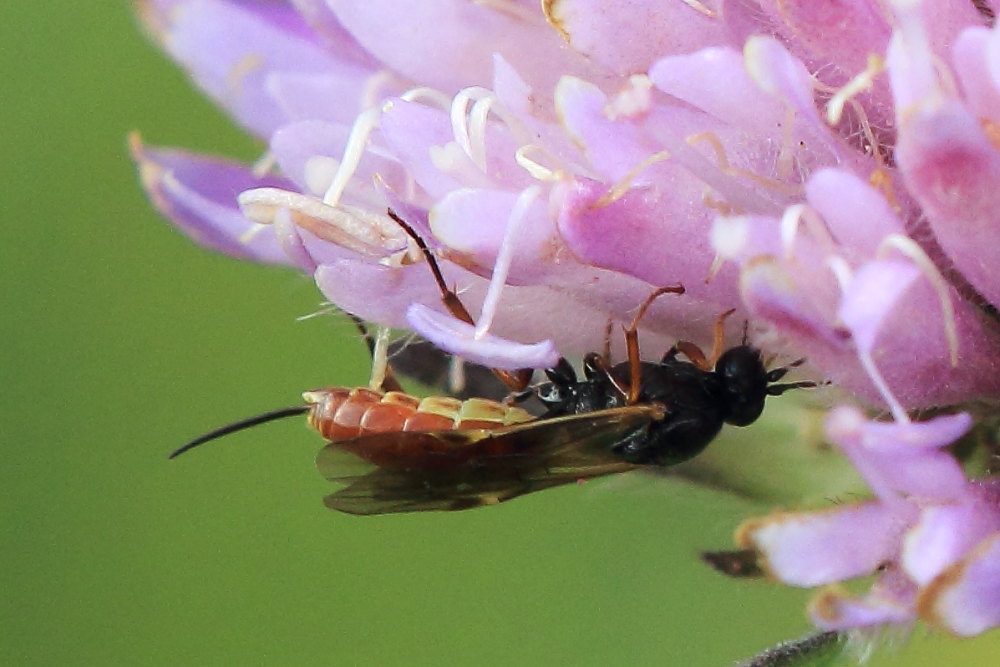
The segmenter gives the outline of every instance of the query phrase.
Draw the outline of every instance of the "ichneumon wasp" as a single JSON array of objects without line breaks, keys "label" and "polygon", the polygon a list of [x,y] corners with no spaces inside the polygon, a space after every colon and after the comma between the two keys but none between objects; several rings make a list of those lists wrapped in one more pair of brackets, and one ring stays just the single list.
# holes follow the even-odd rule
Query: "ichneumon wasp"
[{"label": "ichneumon wasp", "polygon": [[[795,388],[816,386],[814,382],[778,383],[800,361],[768,371],[759,350],[746,342],[723,351],[723,323],[730,310],[716,320],[713,349],[708,356],[693,343],[678,341],[659,362],[640,361],[637,328],[650,303],[663,294],[684,294],[682,285],[657,289],[641,305],[625,334],[628,360],[612,365],[607,354],[591,353],[584,358],[582,380],[565,358],[546,371],[547,381],[530,387],[531,371],[493,371],[513,393],[514,400],[503,403],[479,398],[415,397],[403,392],[389,371],[380,388],[332,387],[303,392],[305,404],[269,412],[219,428],[196,438],[171,454],[171,459],[210,440],[269,421],[306,413],[308,424],[329,441],[316,458],[322,475],[344,486],[325,498],[326,506],[343,512],[366,515],[404,512],[458,510],[498,503],[535,491],[648,466],[670,466],[699,454],[717,435],[725,423],[746,427],[762,414],[766,398]],[[439,287],[444,305],[455,318],[474,323],[456,293],[448,288],[435,257],[422,238],[390,209],[389,214],[418,245]],[[538,417],[511,403],[528,396],[536,397],[545,409]]]}]

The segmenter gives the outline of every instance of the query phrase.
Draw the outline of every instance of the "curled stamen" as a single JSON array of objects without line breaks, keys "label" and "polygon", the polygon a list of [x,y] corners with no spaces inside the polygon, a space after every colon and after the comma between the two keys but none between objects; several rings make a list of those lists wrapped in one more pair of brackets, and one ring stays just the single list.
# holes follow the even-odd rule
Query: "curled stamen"
[{"label": "curled stamen", "polygon": [[875,78],[885,70],[885,62],[883,58],[875,54],[869,54],[866,67],[843,86],[837,90],[827,104],[827,121],[829,125],[834,126],[838,125],[842,118],[845,104],[856,96],[872,88]]},{"label": "curled stamen", "polygon": [[944,330],[949,350],[949,357],[952,367],[958,367],[958,339],[956,319],[954,308],[949,291],[949,286],[947,281],[921,247],[909,237],[901,234],[893,234],[886,237],[881,243],[877,252],[877,257],[882,258],[886,255],[889,248],[894,248],[910,259],[930,282],[939,296],[944,324]]},{"label": "curled stamen", "polygon": [[449,96],[442,92],[430,87],[415,87],[404,92],[399,97],[405,101],[410,102],[420,102],[425,103],[429,102],[443,109],[449,109],[452,104],[452,100]]},{"label": "curled stamen", "polygon": [[565,171],[560,167],[551,168],[546,166],[540,162],[529,157],[529,152],[536,152],[542,154],[546,157],[556,159],[553,155],[537,144],[528,144],[520,147],[515,153],[515,161],[533,177],[537,180],[548,182],[557,181],[563,178]]},{"label": "curled stamen", "polygon": [[791,260],[794,254],[794,246],[799,227],[804,223],[814,237],[822,243],[829,252],[833,253],[836,248],[836,243],[825,221],[810,207],[804,204],[797,204],[788,207],[782,216],[780,226],[782,246],[786,259]]},{"label": "curled stamen", "polygon": [[497,310],[500,295],[505,285],[511,266],[515,243],[519,235],[521,227],[527,216],[527,211],[542,191],[539,185],[533,185],[522,191],[515,202],[508,219],[503,239],[500,246],[494,266],[489,286],[484,299],[480,317],[475,329],[475,338],[480,338],[486,334],[491,326]]},{"label": "curled stamen", "polygon": [[383,91],[391,90],[393,84],[399,81],[399,77],[393,71],[386,69],[381,69],[367,78],[365,82],[361,97],[361,108],[370,108],[379,104],[386,96]]},{"label": "curled stamen", "polygon": [[853,278],[853,273],[848,262],[842,257],[838,255],[832,255],[826,258],[826,264],[837,281],[841,292],[845,292]]},{"label": "curled stamen", "polygon": [[473,104],[469,114],[469,139],[474,152],[470,157],[485,173],[487,169],[486,138],[486,128],[490,110],[495,101],[494,97],[488,97],[477,101]]},{"label": "curled stamen", "polygon": [[338,170],[323,198],[324,203],[333,206],[338,203],[348,183],[355,172],[365,151],[368,139],[372,132],[378,125],[380,115],[391,107],[388,103],[386,107],[368,109],[357,116],[350,132]]},{"label": "curled stamen", "polygon": [[590,209],[599,209],[607,206],[624,196],[631,187],[633,182],[639,175],[643,171],[651,165],[670,159],[670,154],[666,151],[660,151],[649,156],[640,162],[627,172],[624,177],[616,183],[598,199],[590,205]]},{"label": "curled stamen", "polygon": [[469,87],[460,91],[455,97],[450,106],[450,116],[455,142],[476,166],[485,173],[487,168],[486,131],[488,120],[491,112],[517,136],[527,137],[527,134],[519,121],[504,110],[491,90],[480,87]]}]

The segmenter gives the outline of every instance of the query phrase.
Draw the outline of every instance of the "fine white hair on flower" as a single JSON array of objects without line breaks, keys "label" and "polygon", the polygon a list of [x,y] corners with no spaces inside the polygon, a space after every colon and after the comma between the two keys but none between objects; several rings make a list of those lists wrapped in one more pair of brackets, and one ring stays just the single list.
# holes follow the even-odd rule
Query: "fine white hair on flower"
[{"label": "fine white hair on flower", "polygon": [[[925,621],[959,636],[977,634],[1000,625],[1000,505],[995,478],[969,479],[947,447],[973,427],[963,405],[995,405],[1000,396],[1000,237],[1000,89],[994,71],[1000,36],[985,2],[863,1],[844,4],[708,1],[470,2],[459,0],[408,3],[405,22],[387,0],[364,2],[248,2],[244,0],[143,0],[141,19],[202,90],[267,147],[256,166],[130,141],[143,185],[159,211],[195,242],[240,259],[289,267],[310,275],[325,300],[375,325],[416,331],[452,354],[500,368],[551,368],[559,358],[606,349],[621,359],[624,341],[609,337],[658,286],[684,284],[685,294],[652,303],[640,321],[644,356],[655,359],[679,340],[723,348],[753,342],[765,358],[805,358],[797,372],[835,385],[843,401],[826,418],[826,436],[860,472],[873,499],[816,512],[787,512],[747,522],[738,539],[758,553],[774,578],[796,586],[833,586],[847,578],[875,574],[875,585],[859,597],[822,587],[809,610],[819,628],[850,629]],[[425,243],[474,324],[447,314],[425,256],[389,214],[390,210]],[[746,326],[712,328],[729,311]],[[918,419],[930,407],[938,417]]]}]

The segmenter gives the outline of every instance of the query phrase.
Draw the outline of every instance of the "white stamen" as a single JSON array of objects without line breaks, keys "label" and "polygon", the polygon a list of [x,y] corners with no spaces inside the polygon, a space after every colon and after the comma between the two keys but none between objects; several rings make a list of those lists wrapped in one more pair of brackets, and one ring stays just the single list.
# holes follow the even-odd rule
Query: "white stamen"
[{"label": "white stamen", "polygon": [[387,69],[382,69],[369,76],[365,81],[361,97],[361,101],[360,108],[367,109],[377,105],[387,96],[382,91],[387,90],[391,90],[393,85],[400,79],[395,73]]},{"label": "white stamen", "polygon": [[261,178],[267,174],[274,167],[277,162],[277,158],[272,151],[268,150],[252,165],[252,173],[256,178]]},{"label": "white stamen", "polygon": [[883,58],[875,54],[869,54],[866,68],[853,77],[849,82],[839,89],[827,104],[827,121],[829,125],[836,126],[841,120],[845,104],[854,97],[872,88],[875,78],[884,70],[885,64]]},{"label": "white stamen", "polygon": [[405,101],[412,102],[430,102],[434,105],[444,109],[449,109],[452,103],[452,99],[444,93],[433,88],[427,87],[415,87],[404,92],[399,97]]},{"label": "white stamen", "polygon": [[853,279],[853,273],[847,261],[842,257],[838,255],[832,255],[826,258],[826,265],[831,271],[837,281],[842,293],[845,292]]},{"label": "white stamen", "polygon": [[238,237],[238,242],[244,245],[248,245],[260,232],[269,226],[254,222],[252,226],[250,227]]},{"label": "white stamen", "polygon": [[880,259],[884,257],[888,248],[894,248],[913,261],[916,266],[929,281],[938,294],[940,300],[945,333],[952,367],[957,367],[959,347],[955,311],[950,295],[948,282],[920,246],[910,238],[901,234],[893,234],[886,237],[880,245],[877,255]]},{"label": "white stamen", "polygon": [[351,178],[355,172],[365,151],[366,144],[371,133],[378,125],[380,115],[389,109],[388,103],[386,107],[368,109],[357,116],[345,146],[344,154],[340,162],[339,168],[323,198],[324,203],[332,206],[337,204]]},{"label": "white stamen", "polygon": [[464,89],[455,96],[452,102],[450,109],[450,116],[454,141],[468,157],[472,158],[473,152],[468,125],[468,105],[473,95],[471,89]]},{"label": "white stamen", "polygon": [[377,391],[381,389],[386,376],[388,365],[388,349],[391,329],[383,326],[379,326],[374,338],[373,361],[369,387]]},{"label": "white stamen", "polygon": [[473,104],[469,114],[469,134],[470,146],[473,152],[470,156],[474,162],[483,172],[487,172],[486,130],[489,114],[495,98],[489,97],[477,101]]},{"label": "white stamen", "polygon": [[509,215],[503,239],[496,258],[490,282],[483,304],[480,318],[476,325],[475,338],[481,338],[489,331],[496,313],[501,293],[505,285],[511,267],[513,254],[518,236],[523,223],[526,219],[528,210],[542,191],[539,185],[532,185],[521,192],[516,201]]},{"label": "white stamen", "polygon": [[494,111],[504,124],[511,126],[512,122],[509,115],[500,110],[494,93],[486,88],[473,86],[461,90],[455,97],[451,104],[450,113],[454,139],[466,154],[481,171],[486,172],[486,126],[490,112]]},{"label": "white stamen", "polygon": [[670,159],[670,155],[668,151],[660,151],[649,156],[630,169],[625,175],[597,200],[591,206],[592,209],[598,209],[607,206],[623,197],[631,187],[632,184],[642,171],[654,164]]},{"label": "white stamen", "polygon": [[905,424],[910,422],[909,418],[905,410],[892,393],[873,360],[869,351],[858,349],[858,357],[873,383],[886,402],[896,422]]},{"label": "white stamen", "polygon": [[517,149],[515,153],[515,161],[534,178],[539,181],[550,182],[559,180],[563,177],[564,171],[560,168],[551,168],[544,165],[538,161],[528,157],[528,152],[537,152],[547,157],[556,159],[542,147],[535,144],[526,144]]},{"label": "white stamen", "polygon": [[812,208],[804,204],[798,204],[787,207],[782,217],[780,223],[781,240],[786,259],[793,259],[795,241],[800,225],[804,223],[815,238],[823,244],[830,253],[835,252],[836,244],[828,228],[825,223]]}]

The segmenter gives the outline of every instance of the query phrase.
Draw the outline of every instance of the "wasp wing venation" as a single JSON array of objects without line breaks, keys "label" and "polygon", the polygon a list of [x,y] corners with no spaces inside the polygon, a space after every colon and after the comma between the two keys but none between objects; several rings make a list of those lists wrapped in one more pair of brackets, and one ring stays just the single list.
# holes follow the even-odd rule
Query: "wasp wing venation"
[{"label": "wasp wing venation", "polygon": [[[502,502],[524,494],[588,478],[624,472],[637,467],[621,460],[614,452],[613,446],[664,416],[660,406],[638,405],[554,418],[492,429],[472,429],[459,431],[403,432],[368,435],[328,444],[317,456],[317,466],[327,479],[349,484],[324,499],[330,508],[353,514],[378,514],[400,512],[457,510]],[[339,468],[346,452],[376,467],[371,473],[351,477]]]}]

